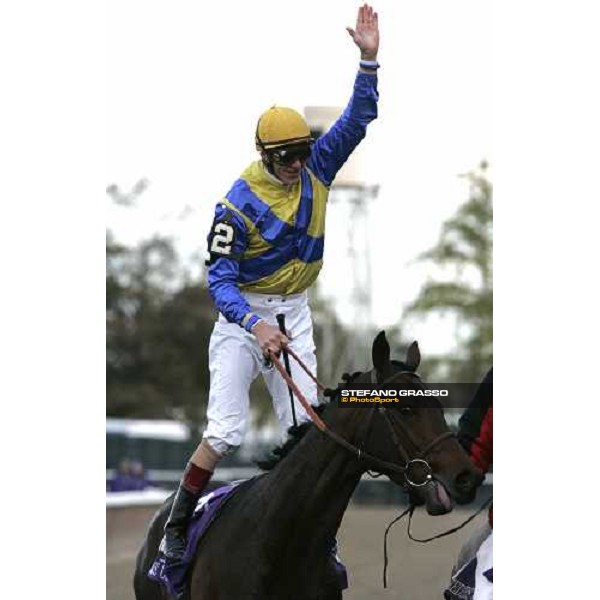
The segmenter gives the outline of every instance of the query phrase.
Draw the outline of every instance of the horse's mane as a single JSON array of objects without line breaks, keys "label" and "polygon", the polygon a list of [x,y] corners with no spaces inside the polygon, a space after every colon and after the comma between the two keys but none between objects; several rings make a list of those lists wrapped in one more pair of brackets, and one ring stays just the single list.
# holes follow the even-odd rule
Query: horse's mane
[{"label": "horse's mane", "polygon": [[[296,426],[292,426],[287,430],[288,437],[285,442],[275,447],[265,459],[255,461],[258,467],[266,471],[272,470],[280,461],[288,455],[291,451],[303,438],[312,424],[312,421],[308,421]],[[325,403],[315,407],[313,407],[316,413],[320,415],[329,403]]]}]

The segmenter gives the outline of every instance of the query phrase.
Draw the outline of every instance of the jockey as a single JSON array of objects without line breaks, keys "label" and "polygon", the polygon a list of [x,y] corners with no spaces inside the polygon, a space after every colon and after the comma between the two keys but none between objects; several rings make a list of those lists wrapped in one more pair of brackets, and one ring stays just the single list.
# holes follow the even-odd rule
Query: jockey
[{"label": "jockey", "polygon": [[[189,460],[165,527],[165,553],[167,560],[178,561],[184,553],[187,525],[199,498],[220,459],[241,445],[249,415],[249,387],[258,374],[262,374],[270,393],[277,418],[284,432],[292,425],[292,413],[287,385],[279,373],[264,362],[269,352],[278,353],[289,344],[312,372],[317,373],[312,321],[306,291],[316,279],[322,266],[326,204],[330,186],[339,170],[365,135],[367,126],[377,115],[377,56],[379,44],[378,15],[366,4],[359,9],[355,29],[346,28],[360,50],[361,58],[352,96],[344,112],[327,133],[313,142],[308,124],[300,114],[291,108],[273,106],[265,111],[257,121],[255,143],[261,158],[246,169],[216,208],[214,221],[207,240],[210,257],[208,272],[209,290],[220,313],[212,334],[209,347],[210,388],[206,426],[202,441]],[[318,403],[316,386],[295,363],[291,374],[303,394],[314,404]],[[294,400],[299,422],[309,418],[302,406]],[[276,318],[279,313],[285,316],[287,333],[280,332]]]}]

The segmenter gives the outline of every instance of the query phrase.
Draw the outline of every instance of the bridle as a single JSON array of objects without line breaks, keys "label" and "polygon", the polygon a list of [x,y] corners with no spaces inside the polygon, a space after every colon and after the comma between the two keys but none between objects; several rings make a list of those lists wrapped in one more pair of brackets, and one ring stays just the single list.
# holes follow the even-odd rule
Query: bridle
[{"label": "bridle", "polygon": [[[404,463],[403,465],[381,459],[353,444],[328,427],[306,399],[275,354],[271,352],[270,359],[300,402],[315,425],[332,440],[355,456],[359,460],[369,464],[368,470],[373,470],[387,475],[394,474],[402,475],[407,486],[411,488],[418,488],[429,484],[433,477],[433,471],[427,460],[428,454],[437,446],[446,440],[455,436],[453,432],[449,431],[442,433],[429,443],[422,449],[418,449],[412,458],[399,438],[393,424],[387,407],[381,405],[372,407],[363,438],[363,445],[367,439],[375,414],[380,414],[390,431],[393,443]],[[409,375],[417,378],[418,382],[423,384],[419,376],[411,371],[401,371],[394,374],[382,382],[377,382],[377,372],[374,368],[370,373],[371,383],[379,385],[386,385],[395,381],[403,375]],[[307,374],[322,392],[334,397],[337,390],[332,392],[326,389],[315,377],[292,349],[288,347],[287,351]],[[423,470],[425,474],[420,481],[414,477],[417,470]],[[410,439],[406,428],[398,422],[398,427],[402,429],[406,439]]]},{"label": "bridle", "polygon": [[[399,437],[392,421],[390,411],[386,406],[380,405],[373,407],[369,421],[369,428],[375,412],[381,415],[389,430],[394,445],[404,462],[404,466],[395,465],[393,471],[403,473],[405,482],[409,487],[418,488],[426,485],[433,479],[433,471],[427,460],[428,454],[443,441],[455,437],[454,433],[450,431],[443,432],[430,442],[422,449],[417,448],[412,457]],[[401,371],[393,374],[382,382],[378,382],[376,368],[370,371],[371,383],[375,385],[386,386],[394,382],[401,377],[408,375],[417,379],[418,383],[424,384],[418,374],[411,371]],[[396,426],[401,429],[406,440],[410,440],[408,429],[398,420]],[[425,475],[421,477],[421,481],[417,481],[412,473],[417,468],[423,470]],[[370,455],[371,461],[377,465],[381,464],[390,465],[386,462]],[[380,472],[386,472],[380,468]]]}]

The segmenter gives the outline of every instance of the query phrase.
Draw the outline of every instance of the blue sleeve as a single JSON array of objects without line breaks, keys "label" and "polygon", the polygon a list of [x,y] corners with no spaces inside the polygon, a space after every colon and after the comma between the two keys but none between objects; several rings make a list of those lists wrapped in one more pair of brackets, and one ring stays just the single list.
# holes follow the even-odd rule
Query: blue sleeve
[{"label": "blue sleeve", "polygon": [[208,238],[208,249],[210,256],[208,263],[208,288],[217,308],[229,322],[241,324],[243,317],[252,311],[241,293],[238,285],[239,261],[247,246],[247,227],[242,217],[220,202],[216,208],[214,220]]},{"label": "blue sleeve", "polygon": [[359,71],[356,77],[353,94],[344,112],[326,133],[316,140],[307,166],[326,186],[330,186],[336,175],[360,141],[365,137],[367,125],[377,117],[377,102],[379,97],[377,89],[377,76],[364,73]]}]

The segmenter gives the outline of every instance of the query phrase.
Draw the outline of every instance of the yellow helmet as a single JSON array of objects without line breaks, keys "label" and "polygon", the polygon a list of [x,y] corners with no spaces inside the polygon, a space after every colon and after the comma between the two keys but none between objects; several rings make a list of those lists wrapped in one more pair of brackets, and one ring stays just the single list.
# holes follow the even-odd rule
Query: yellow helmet
[{"label": "yellow helmet", "polygon": [[260,151],[265,151],[282,146],[293,144],[297,144],[311,141],[311,135],[309,126],[301,114],[291,108],[274,106],[263,113],[258,121],[256,131],[256,148]]}]

